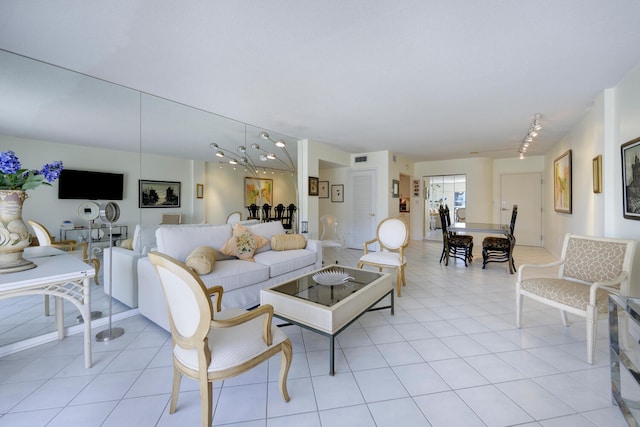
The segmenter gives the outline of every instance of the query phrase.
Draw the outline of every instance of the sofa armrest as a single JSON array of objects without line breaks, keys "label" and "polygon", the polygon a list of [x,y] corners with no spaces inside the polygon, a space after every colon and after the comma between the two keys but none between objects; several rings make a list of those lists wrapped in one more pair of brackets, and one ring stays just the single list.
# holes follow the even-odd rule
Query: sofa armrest
[{"label": "sofa armrest", "polygon": [[316,269],[318,269],[322,268],[322,241],[313,239],[308,239],[307,244],[305,248],[306,249],[310,250],[316,253],[316,261],[315,265]]},{"label": "sofa armrest", "polygon": [[[105,293],[111,292],[113,298],[132,308],[138,307],[138,285],[137,262],[143,255],[135,251],[118,247],[114,247],[110,249],[108,248],[103,251],[104,259],[104,281]],[[113,259],[111,269],[110,267],[111,254]]]}]

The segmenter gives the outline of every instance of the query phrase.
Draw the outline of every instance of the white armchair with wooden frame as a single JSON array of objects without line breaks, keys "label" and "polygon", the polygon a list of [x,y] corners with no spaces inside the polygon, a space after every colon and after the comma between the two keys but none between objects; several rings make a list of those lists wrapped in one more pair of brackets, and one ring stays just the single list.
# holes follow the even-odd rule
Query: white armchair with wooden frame
[{"label": "white armchair with wooden frame", "polygon": [[[516,285],[516,327],[521,328],[523,297],[527,297],[560,310],[563,325],[568,326],[567,312],[586,319],[587,362],[592,364],[595,357],[595,346],[597,319],[608,317],[608,293],[637,297],[638,290],[631,287],[630,278],[636,245],[635,240],[583,236],[572,234],[566,234],[564,241],[560,260],[552,263],[537,265],[524,264],[519,267]],[[558,267],[557,277],[537,277],[532,269]]]},{"label": "white armchair with wooden frame", "polygon": [[277,326],[272,325],[273,309],[272,305],[263,305],[251,311],[240,309],[226,309],[221,311],[223,289],[220,285],[207,289],[197,274],[183,263],[158,252],[149,252],[149,258],[158,273],[167,305],[172,339],[173,364],[174,368],[172,392],[169,413],[175,413],[182,374],[199,382],[202,426],[212,426],[212,382],[234,377],[260,364],[276,354],[282,354],[279,380],[280,392],[285,401],[289,401],[286,381],[292,358],[292,345],[288,337]]}]

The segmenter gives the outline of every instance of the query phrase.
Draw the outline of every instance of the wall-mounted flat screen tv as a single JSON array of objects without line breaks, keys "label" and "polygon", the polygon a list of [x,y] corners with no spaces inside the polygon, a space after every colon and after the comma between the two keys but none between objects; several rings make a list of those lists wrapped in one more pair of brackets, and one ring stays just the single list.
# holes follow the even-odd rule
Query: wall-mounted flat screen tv
[{"label": "wall-mounted flat screen tv", "polygon": [[124,174],[91,171],[87,171],[67,169],[63,169],[58,182],[58,199],[65,199],[104,200],[123,200],[123,192]]}]

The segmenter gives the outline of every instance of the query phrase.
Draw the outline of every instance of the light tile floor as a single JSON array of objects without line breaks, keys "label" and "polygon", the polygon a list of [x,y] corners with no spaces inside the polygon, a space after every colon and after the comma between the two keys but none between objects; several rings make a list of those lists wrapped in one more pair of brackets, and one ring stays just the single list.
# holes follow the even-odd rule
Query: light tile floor
[{"label": "light tile floor", "polygon": [[[578,426],[626,426],[618,408],[611,403],[607,321],[599,322],[596,364],[586,364],[585,323],[579,319],[567,329],[561,324],[558,312],[525,300],[524,327],[519,331],[515,326],[514,275],[509,275],[505,264],[491,264],[483,271],[479,257],[467,268],[459,261],[446,266],[439,263],[441,242],[412,242],[408,251],[407,285],[401,298],[396,298],[396,316],[391,316],[388,310],[368,313],[337,337],[336,376],[328,376],[328,339],[291,325],[284,329],[293,342],[294,356],[288,384],[291,401],[283,403],[276,384],[280,361],[277,357],[240,376],[214,385],[214,424],[241,427],[310,426]],[[125,328],[125,335],[109,343],[94,343],[93,368],[83,368],[82,334],[0,358],[0,426],[200,426],[199,393],[195,382],[184,378],[176,414],[168,414],[172,371],[169,334],[139,315],[116,323]],[[516,247],[516,262],[540,263],[553,259],[541,248]],[[360,250],[340,250],[343,265],[356,265]]]}]

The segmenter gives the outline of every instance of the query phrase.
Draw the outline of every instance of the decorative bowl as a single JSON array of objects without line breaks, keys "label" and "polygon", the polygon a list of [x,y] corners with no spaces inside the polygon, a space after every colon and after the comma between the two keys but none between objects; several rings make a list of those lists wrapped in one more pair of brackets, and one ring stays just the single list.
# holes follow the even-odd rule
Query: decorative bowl
[{"label": "decorative bowl", "polygon": [[333,271],[329,270],[327,271],[322,271],[317,273],[312,276],[313,280],[318,284],[323,285],[337,285],[345,283],[354,278],[347,273],[339,271]]}]

